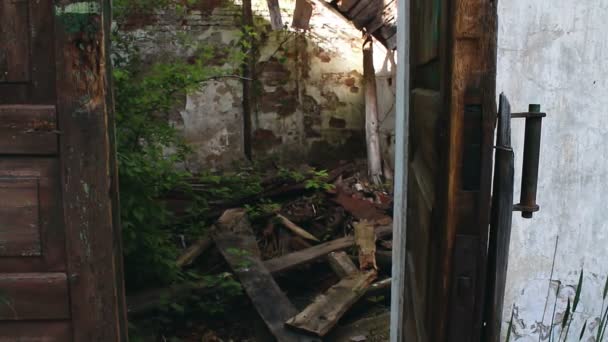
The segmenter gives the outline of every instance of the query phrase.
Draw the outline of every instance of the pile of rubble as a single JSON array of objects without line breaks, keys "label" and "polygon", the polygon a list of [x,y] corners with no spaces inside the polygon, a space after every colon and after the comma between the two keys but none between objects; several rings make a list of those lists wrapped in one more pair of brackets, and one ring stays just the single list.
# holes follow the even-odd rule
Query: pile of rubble
[{"label": "pile of rubble", "polygon": [[[220,253],[238,279],[261,319],[277,341],[367,341],[386,340],[385,336],[378,340],[372,337],[384,332],[372,333],[369,324],[378,321],[388,329],[388,309],[384,309],[378,317],[366,318],[347,328],[338,328],[338,322],[359,302],[388,297],[390,293],[392,210],[391,195],[367,183],[354,164],[344,164],[328,173],[327,180],[331,185],[311,195],[305,180],[288,184],[277,183],[270,179],[264,181],[265,186],[260,198],[281,199],[280,208],[262,217],[250,218],[244,207],[248,199],[217,205],[223,211],[209,234],[190,244],[176,261],[179,267],[187,267],[205,253],[214,248]],[[203,282],[145,292],[128,298],[129,315],[138,315],[153,309],[160,297],[177,296],[194,291],[203,291],[207,285]],[[297,278],[297,286],[309,288],[315,295],[296,306],[280,286],[278,279]],[[302,273],[320,264],[327,265],[329,285],[302,282]],[[360,312],[370,305],[361,305]]]}]

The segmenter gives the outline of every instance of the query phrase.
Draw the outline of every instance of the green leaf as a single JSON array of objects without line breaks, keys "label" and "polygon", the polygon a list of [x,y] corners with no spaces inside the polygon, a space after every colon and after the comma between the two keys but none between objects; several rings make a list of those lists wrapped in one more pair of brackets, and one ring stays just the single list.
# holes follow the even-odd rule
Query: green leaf
[{"label": "green leaf", "polygon": [[574,299],[573,305],[572,312],[576,312],[577,307],[580,300],[580,296],[582,288],[583,282],[584,271],[582,268],[581,270],[577,287]]},{"label": "green leaf", "polygon": [[509,342],[511,337],[512,330],[513,324],[514,312],[514,308],[512,308],[512,311],[508,327],[508,330],[506,338],[506,342]]},{"label": "green leaf", "polygon": [[567,306],[565,311],[564,314],[561,325],[562,325],[562,329],[565,328],[567,323],[570,316],[570,312],[571,306],[570,298],[568,298]]},{"label": "green leaf", "polygon": [[603,336],[605,329],[607,321],[608,311],[608,306],[602,315],[599,326],[598,327],[596,339],[596,342],[599,342],[603,340]]},{"label": "green leaf", "polygon": [[587,322],[586,320],[581,330],[579,337],[579,341],[581,341],[584,335],[587,324]]},{"label": "green leaf", "polygon": [[606,297],[608,293],[608,278],[607,276],[606,280],[603,293],[603,299],[606,299]]}]

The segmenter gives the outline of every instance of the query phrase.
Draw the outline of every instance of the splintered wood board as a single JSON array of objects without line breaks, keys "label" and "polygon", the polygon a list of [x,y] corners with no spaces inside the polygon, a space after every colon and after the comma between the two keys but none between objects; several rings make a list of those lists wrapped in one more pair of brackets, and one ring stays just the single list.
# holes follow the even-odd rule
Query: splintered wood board
[{"label": "splintered wood board", "polygon": [[[294,268],[314,261],[324,257],[332,252],[346,249],[354,245],[355,241],[353,236],[348,236],[346,237],[337,239],[299,251],[265,261],[264,263],[266,267],[272,274],[276,274],[290,270]],[[388,236],[392,233],[392,226],[384,226],[375,229],[376,236],[380,238]]]},{"label": "splintered wood board", "polygon": [[359,272],[348,276],[332,287],[326,292],[316,297],[312,304],[311,304],[300,313],[287,321],[286,324],[292,328],[316,335],[321,337],[327,334],[337,323],[347,310],[361,298],[365,293],[377,276],[376,271],[370,271],[368,272]]},{"label": "splintered wood board", "polygon": [[284,322],[298,312],[278,286],[270,273],[265,267],[259,256],[260,254],[257,243],[243,212],[234,210],[226,212],[218,222],[219,232],[214,235],[214,241],[223,256],[238,277],[242,285],[262,319],[279,342],[304,341],[314,341],[313,338],[301,335],[296,332],[286,329]]}]

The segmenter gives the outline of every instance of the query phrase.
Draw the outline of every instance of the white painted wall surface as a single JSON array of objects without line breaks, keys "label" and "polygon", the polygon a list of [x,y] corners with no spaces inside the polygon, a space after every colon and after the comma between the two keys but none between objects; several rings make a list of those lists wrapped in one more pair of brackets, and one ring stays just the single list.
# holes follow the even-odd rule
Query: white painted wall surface
[{"label": "white painted wall surface", "polygon": [[[602,292],[608,269],[608,0],[499,0],[498,72],[497,91],[505,93],[509,97],[514,111],[526,111],[528,103],[540,103],[548,115],[543,125],[538,201],[542,210],[531,220],[525,220],[515,213],[513,224],[503,330],[505,334],[513,304],[515,320],[512,340],[531,341],[548,340],[557,287],[561,284],[557,304],[554,334],[559,334],[559,327],[568,297],[573,298],[580,269],[584,267],[585,274],[582,297],[567,341],[577,341],[584,321],[589,320],[583,341],[593,341],[602,304]],[[516,188],[519,188],[523,147],[524,124],[519,118],[513,122],[513,134],[516,159]],[[550,276],[556,239],[559,235],[559,241],[554,274],[550,283]],[[514,197],[519,200],[519,189]]]}]

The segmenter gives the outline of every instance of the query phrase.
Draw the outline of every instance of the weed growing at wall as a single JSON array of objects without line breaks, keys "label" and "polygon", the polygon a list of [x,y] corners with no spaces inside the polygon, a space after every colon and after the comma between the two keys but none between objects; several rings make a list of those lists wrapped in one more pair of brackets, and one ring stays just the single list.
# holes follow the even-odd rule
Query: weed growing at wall
[{"label": "weed growing at wall", "polygon": [[[548,335],[548,342],[561,342],[582,341],[586,336],[590,341],[601,342],[606,340],[606,331],[608,328],[608,307],[606,302],[608,294],[608,277],[606,280],[603,288],[602,297],[602,304],[598,318],[594,320],[588,319],[583,322],[581,330],[576,332],[571,332],[570,329],[573,322],[580,317],[577,309],[579,305],[583,288],[584,270],[581,269],[575,292],[574,297],[568,298],[566,307],[560,322],[556,320],[557,315],[556,308],[557,302],[560,291],[561,284],[557,287],[555,298],[555,303],[551,315],[550,329]],[[514,315],[515,311],[513,308],[507,330],[505,342],[510,342],[512,339],[512,333],[514,330]],[[587,327],[593,320],[595,325],[595,331],[588,331]],[[559,328],[559,334],[556,332]]]}]

